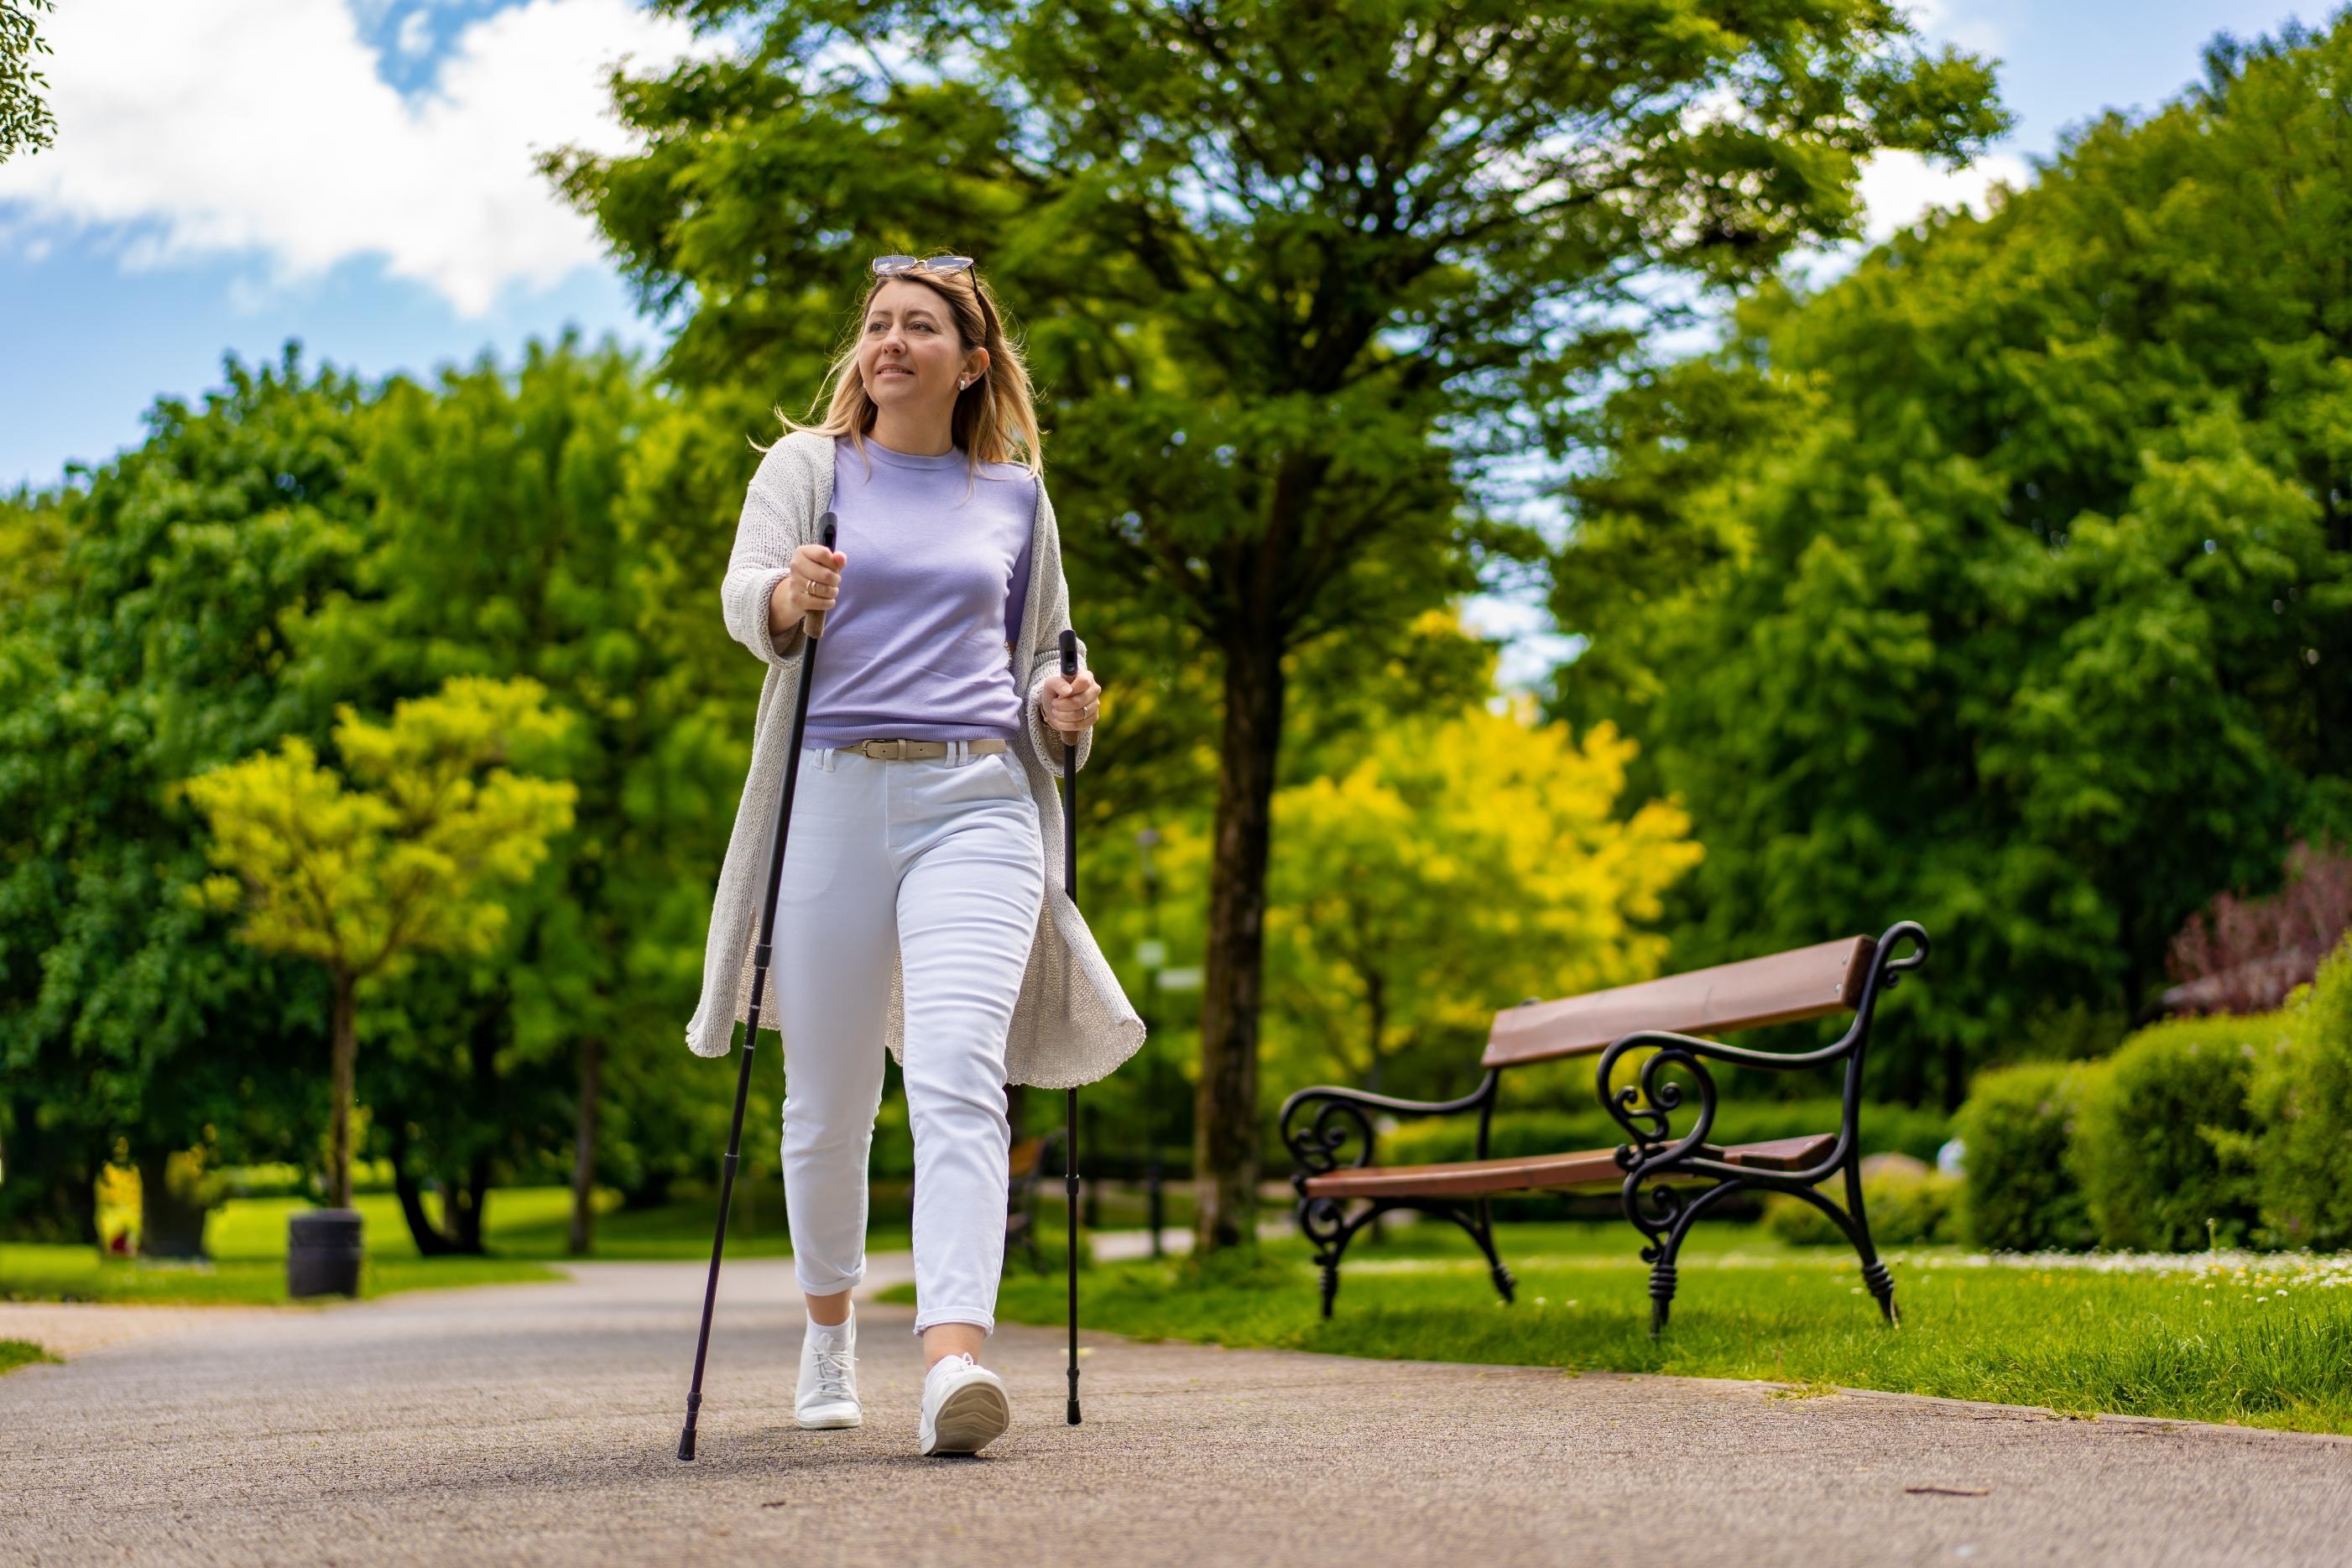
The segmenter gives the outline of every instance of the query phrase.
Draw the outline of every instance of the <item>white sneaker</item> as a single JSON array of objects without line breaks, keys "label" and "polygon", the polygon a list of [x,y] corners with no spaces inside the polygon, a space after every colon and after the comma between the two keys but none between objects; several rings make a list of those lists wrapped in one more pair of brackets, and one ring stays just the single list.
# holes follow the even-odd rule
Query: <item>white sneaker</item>
[{"label": "white sneaker", "polygon": [[862,1407],[856,1396],[854,1373],[855,1314],[840,1327],[839,1336],[820,1346],[814,1333],[804,1328],[796,1405],[796,1417],[799,1427],[812,1429],[856,1427],[862,1424]]},{"label": "white sneaker", "polygon": [[925,1381],[919,1433],[920,1450],[923,1455],[975,1453],[1006,1430],[1010,1424],[1009,1402],[1004,1385],[996,1374],[982,1366],[967,1353],[946,1357],[930,1368]]}]

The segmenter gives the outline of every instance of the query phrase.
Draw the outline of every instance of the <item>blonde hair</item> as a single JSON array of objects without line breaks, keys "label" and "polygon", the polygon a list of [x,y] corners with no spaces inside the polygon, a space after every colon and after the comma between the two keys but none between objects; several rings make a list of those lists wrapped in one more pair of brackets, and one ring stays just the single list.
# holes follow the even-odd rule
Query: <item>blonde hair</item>
[{"label": "blonde hair", "polygon": [[[879,413],[857,371],[857,358],[872,301],[885,284],[900,280],[922,285],[944,299],[963,354],[984,347],[990,359],[982,376],[958,394],[950,415],[950,439],[967,456],[970,475],[976,476],[981,463],[1010,463],[1019,450],[1032,476],[1043,476],[1042,436],[1034,411],[1032,384],[1017,342],[1003,332],[995,296],[973,267],[948,273],[912,271],[871,277],[858,306],[847,342],[837,350],[826,375],[834,386],[824,420],[814,425],[801,424],[777,408],[772,411],[789,434],[807,430],[832,437],[846,436],[871,466],[862,444]],[[824,396],[822,384],[812,407]],[[754,450],[770,451],[752,441]]]}]

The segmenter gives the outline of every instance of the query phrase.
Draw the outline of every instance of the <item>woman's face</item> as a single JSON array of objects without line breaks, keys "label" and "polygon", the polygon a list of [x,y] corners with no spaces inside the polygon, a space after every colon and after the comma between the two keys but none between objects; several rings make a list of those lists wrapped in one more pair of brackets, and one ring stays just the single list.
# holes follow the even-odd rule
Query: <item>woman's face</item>
[{"label": "woman's face", "polygon": [[976,378],[988,362],[985,350],[974,349],[967,356],[959,342],[947,303],[929,287],[902,279],[886,281],[868,305],[858,361],[866,392],[878,407],[906,412],[927,407],[949,408],[960,392],[958,380]]}]

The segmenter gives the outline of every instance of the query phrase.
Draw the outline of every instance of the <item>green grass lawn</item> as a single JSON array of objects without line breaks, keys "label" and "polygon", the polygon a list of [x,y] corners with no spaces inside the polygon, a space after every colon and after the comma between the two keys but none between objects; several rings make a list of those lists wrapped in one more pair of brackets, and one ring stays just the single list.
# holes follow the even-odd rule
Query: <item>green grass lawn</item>
[{"label": "green grass lawn", "polygon": [[[285,1302],[284,1269],[289,1216],[316,1206],[298,1197],[230,1199],[210,1216],[205,1230],[210,1263],[103,1260],[89,1246],[0,1243],[0,1300],[267,1304]],[[561,1279],[547,1263],[566,1257],[572,1195],[565,1187],[500,1188],[491,1195],[485,1217],[486,1258],[420,1258],[395,1198],[388,1194],[359,1194],[352,1205],[362,1215],[362,1297],[409,1290]],[[622,1209],[615,1193],[600,1191],[593,1257],[598,1260],[708,1260],[716,1219],[715,1192],[640,1210]],[[782,1189],[744,1180],[734,1190],[726,1249],[730,1258],[789,1256]],[[872,1250],[906,1249],[911,1243],[902,1197],[893,1207],[891,1185],[878,1182],[867,1243]],[[438,1203],[428,1194],[427,1209],[438,1218]]]},{"label": "green grass lawn", "polygon": [[55,1361],[58,1359],[40,1346],[22,1340],[0,1339],[0,1375],[23,1365]]},{"label": "green grass lawn", "polygon": [[[229,1199],[210,1216],[205,1229],[210,1263],[102,1260],[89,1247],[0,1243],[0,1300],[219,1303],[283,1303],[288,1217],[315,1206],[299,1197]],[[391,1194],[359,1194],[352,1205],[362,1215],[363,1297],[415,1289],[560,1279],[545,1263],[566,1258],[572,1193],[563,1186],[499,1188],[491,1194],[485,1218],[486,1258],[420,1258],[395,1198]],[[601,1260],[707,1260],[716,1218],[716,1193],[690,1194],[658,1207],[626,1210],[614,1192],[599,1191],[593,1259]],[[734,1189],[726,1247],[729,1258],[788,1256],[791,1250],[780,1184],[745,1179]],[[903,1182],[875,1181],[867,1245],[872,1251],[904,1250],[911,1245]],[[1141,1225],[1145,1201],[1139,1188],[1102,1190],[1099,1204],[1104,1227]],[[1040,1234],[1057,1235],[1062,1223],[1060,1193],[1040,1194]],[[1165,1210],[1170,1226],[1190,1221],[1189,1195],[1171,1190]],[[438,1219],[438,1200],[427,1194],[427,1210]]]},{"label": "green grass lawn", "polygon": [[[1518,1281],[1517,1303],[1501,1305],[1476,1252],[1454,1227],[1434,1222],[1394,1232],[1381,1246],[1351,1248],[1331,1322],[1319,1320],[1316,1272],[1299,1239],[1265,1244],[1255,1266],[1223,1260],[1196,1277],[1183,1260],[1112,1264],[1081,1271],[1081,1324],[1135,1336],[1372,1356],[1757,1379],[1878,1389],[2047,1407],[2069,1414],[2126,1413],[2326,1432],[2352,1432],[2352,1258],[2168,1260],[2136,1271],[2071,1259],[2022,1267],[1947,1248],[1892,1252],[1901,1327],[1885,1328],[1850,1252],[1786,1248],[1752,1227],[1699,1227],[1685,1249],[1671,1325],[1655,1342],[1648,1334],[1647,1270],[1625,1226],[1528,1225],[1501,1228],[1498,1245]],[[1066,1311],[1064,1280],[1008,1268],[998,1311],[1009,1322],[1057,1323]],[[904,1286],[883,1299],[912,1301]]]},{"label": "green grass lawn", "polygon": [[[217,1260],[208,1264],[100,1259],[93,1247],[0,1243],[0,1301],[211,1304],[282,1304],[288,1301],[283,1256],[277,1260]],[[564,1276],[543,1262],[499,1258],[404,1259],[368,1256],[361,1270],[361,1296],[372,1298],[411,1290],[553,1281]]]},{"label": "green grass lawn", "polygon": [[[593,1257],[605,1260],[665,1260],[709,1258],[717,1212],[716,1193],[638,1210],[622,1209],[616,1193],[599,1191]],[[497,1188],[489,1197],[484,1218],[485,1246],[499,1257],[551,1260],[566,1257],[572,1199],[568,1187]],[[232,1199],[211,1215],[206,1230],[206,1248],[217,1260],[284,1258],[288,1216],[315,1206],[299,1197]],[[731,1257],[789,1255],[782,1191],[739,1182],[730,1208],[726,1253]],[[390,1194],[362,1194],[352,1205],[362,1215],[363,1242],[371,1257],[415,1259],[418,1255],[397,1202]],[[874,1227],[870,1244],[877,1249],[907,1245],[905,1225]],[[438,1221],[440,1205],[428,1193],[426,1209]]]}]

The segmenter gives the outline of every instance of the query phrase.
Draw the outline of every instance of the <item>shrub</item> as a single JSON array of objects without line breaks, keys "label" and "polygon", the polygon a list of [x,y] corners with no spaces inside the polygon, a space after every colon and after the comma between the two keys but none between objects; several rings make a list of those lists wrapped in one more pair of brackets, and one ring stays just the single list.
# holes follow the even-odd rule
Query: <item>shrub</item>
[{"label": "shrub", "polygon": [[2104,1071],[2105,1063],[2028,1063],[1979,1073],[1955,1123],[1964,1145],[1966,1175],[1958,1212],[1960,1234],[1975,1246],[2000,1249],[2086,1249],[2094,1242],[2094,1228],[2066,1153],[2083,1094]]},{"label": "shrub", "polygon": [[[1864,1202],[1873,1240],[1877,1247],[1944,1243],[1957,1239],[1956,1209],[1961,1181],[1928,1169],[1890,1165],[1867,1172],[1864,1177]],[[1764,1202],[1764,1224],[1772,1234],[1790,1245],[1846,1245],[1846,1239],[1831,1219],[1812,1204],[1786,1194],[1772,1194]],[[1825,1185],[1825,1195],[1843,1204],[1843,1177]]]},{"label": "shrub", "polygon": [[2264,1130],[2256,1172],[2260,1212],[2270,1241],[2288,1246],[2332,1249],[2352,1245],[2352,940],[2346,941],[2323,963],[2313,984],[2288,1011],[2284,1026],[2258,1051],[2250,1101]]},{"label": "shrub", "polygon": [[2224,892],[2190,920],[2170,944],[2167,964],[2180,986],[2168,998],[2196,1011],[2249,1015],[2278,1009],[2293,991],[2314,979],[2319,964],[2352,926],[2352,857],[2340,845],[2297,842],[2287,856],[2285,884],[2271,897],[2250,900]]},{"label": "shrub", "polygon": [[2247,1092],[2258,1044],[2278,1034],[2282,1015],[2183,1018],[2154,1024],[2124,1041],[2082,1099],[2069,1157],[2099,1241],[2105,1247],[2159,1251],[2195,1251],[2213,1239],[2231,1247],[2247,1241],[2257,1219]]}]

